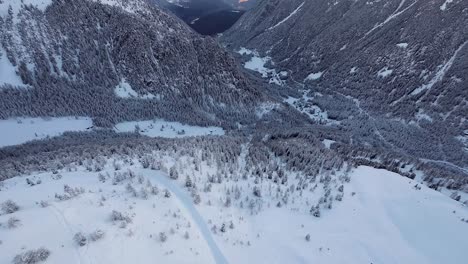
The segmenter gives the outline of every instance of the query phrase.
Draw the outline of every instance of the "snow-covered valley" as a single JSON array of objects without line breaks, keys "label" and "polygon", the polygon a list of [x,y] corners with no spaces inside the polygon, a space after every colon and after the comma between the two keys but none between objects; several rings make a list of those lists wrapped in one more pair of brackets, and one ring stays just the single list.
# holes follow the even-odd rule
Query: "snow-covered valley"
[{"label": "snow-covered valley", "polygon": [[0,0],[0,264],[101,264],[194,263],[447,264],[465,264],[468,245],[468,90],[464,89],[467,80],[468,34],[468,1],[437,0],[433,1],[229,0],[228,10],[221,8],[226,0],[93,0],[71,1],[45,0]]}]

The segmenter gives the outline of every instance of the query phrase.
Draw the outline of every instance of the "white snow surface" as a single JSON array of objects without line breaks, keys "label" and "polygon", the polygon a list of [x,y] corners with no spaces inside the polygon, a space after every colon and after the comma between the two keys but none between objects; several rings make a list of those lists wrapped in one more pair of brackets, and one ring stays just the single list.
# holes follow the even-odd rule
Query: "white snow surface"
[{"label": "white snow surface", "polygon": [[385,78],[389,76],[393,73],[393,70],[388,68],[389,67],[385,67],[383,68],[376,74],[380,77]]},{"label": "white snow surface", "polygon": [[0,87],[3,85],[7,84],[18,87],[25,87],[25,85],[18,74],[17,73],[17,68],[14,66],[12,64],[9,60],[6,55],[6,53],[1,44],[0,45]]},{"label": "white snow surface", "polygon": [[330,149],[332,144],[336,142],[336,141],[328,139],[324,139],[322,142],[328,150],[329,149]]},{"label": "white snow surface", "polygon": [[320,79],[323,74],[323,72],[318,72],[316,73],[312,73],[307,76],[304,81],[315,80],[316,80]]},{"label": "white snow surface", "polygon": [[133,121],[123,122],[116,125],[114,129],[117,132],[135,132],[137,125],[139,128],[138,133],[151,137],[175,138],[201,136],[212,135],[218,136],[224,135],[225,131],[219,127],[204,127],[187,125],[177,122],[170,122],[159,119],[154,120],[138,121]]},{"label": "white snow surface", "polygon": [[447,9],[447,5],[453,2],[453,0],[445,0],[445,2],[440,6],[440,10],[445,11]]},{"label": "white snow surface", "polygon": [[280,78],[287,76],[287,72],[282,71],[278,73],[276,69],[272,69],[265,67],[265,63],[271,62],[272,58],[268,56],[262,58],[259,53],[255,50],[251,50],[241,47],[237,52],[242,55],[251,55],[251,59],[244,64],[244,68],[257,72],[261,74],[263,78],[269,78],[269,83],[273,83],[281,86],[286,83]]},{"label": "white snow surface", "polygon": [[264,78],[268,76],[268,71],[269,69],[264,66],[270,59],[267,57],[261,57],[253,56],[250,61],[246,62],[245,64],[245,68],[261,73]]},{"label": "white snow surface", "polygon": [[140,0],[134,0],[130,1],[126,0],[90,0],[95,2],[99,1],[103,4],[118,7],[125,11],[130,13],[134,13],[141,12],[146,13],[148,12],[146,4],[148,4],[144,1]]},{"label": "white snow surface", "polygon": [[57,117],[44,119],[42,118],[30,118],[23,117],[4,120],[0,120],[0,147],[9,146],[20,144],[30,141],[48,138],[62,135],[65,131],[85,131],[93,125],[91,118],[85,117]]},{"label": "white snow surface", "polygon": [[150,93],[148,93],[144,95],[139,95],[131,86],[126,80],[125,78],[122,78],[119,84],[115,87],[114,91],[117,97],[127,99],[131,98],[146,99],[152,99],[157,98],[156,96]]},{"label": "white snow surface", "polygon": [[[133,180],[133,185],[137,191],[149,181],[161,191],[158,195],[150,195],[147,200],[140,197],[132,197],[125,189],[125,184],[112,185],[110,178],[105,183],[98,180],[98,173],[86,171],[82,168],[74,172],[61,172],[62,179],[52,180],[57,175],[49,173],[34,174],[27,177],[35,182],[40,179],[42,183],[31,187],[26,184],[25,177],[18,177],[4,181],[0,195],[0,203],[8,199],[14,200],[21,208],[17,213],[0,215],[0,223],[6,223],[11,216],[21,220],[21,224],[15,228],[0,227],[0,263],[10,263],[16,254],[43,246],[52,252],[46,263],[142,263],[153,263],[155,259],[163,263],[298,263],[353,264],[370,263],[389,264],[440,263],[465,264],[468,232],[467,224],[460,219],[468,219],[468,209],[444,195],[426,187],[414,188],[417,182],[388,171],[362,166],[351,172],[351,182],[345,186],[344,199],[330,210],[325,210],[319,219],[301,210],[271,206],[265,201],[265,209],[253,215],[237,207],[224,208],[220,203],[193,205],[187,189],[181,187],[182,182],[170,180],[164,172],[138,168],[135,164],[132,170],[146,179],[142,185]],[[101,240],[79,247],[72,239],[76,232],[90,233],[97,229],[103,230],[106,234]],[[235,218],[235,229],[231,232],[213,234],[208,228],[209,220],[222,221]],[[57,193],[62,194],[64,184],[74,187],[82,187],[86,192],[69,200],[61,201],[53,197]],[[122,228],[110,220],[111,210],[117,210],[131,217],[133,222]],[[169,239],[163,243],[158,240],[158,232],[165,232]],[[222,195],[222,188],[211,191],[212,198]],[[166,187],[172,194],[170,198],[163,197],[162,191]],[[39,205],[38,201],[47,201],[50,205],[44,208]],[[190,239],[182,238],[185,231],[189,231]],[[306,234],[310,234],[310,241],[305,240]],[[240,241],[250,241],[247,245]]]},{"label": "white snow surface", "polygon": [[[278,209],[270,209],[250,219],[252,232],[263,234],[258,240],[259,245],[244,252],[239,251],[232,255],[226,254],[229,259],[238,256],[233,263],[327,263],[332,264],[351,263],[377,263],[382,264],[403,263],[424,263],[428,264],[446,263],[463,264],[468,232],[465,222],[460,221],[468,216],[467,208],[443,195],[425,187],[420,190],[413,188],[415,182],[390,172],[367,167],[360,167],[353,173],[348,192],[356,192],[355,196],[346,197],[343,202],[321,218],[311,219],[310,214],[295,214]],[[306,233],[311,235],[311,242],[304,241]]]},{"label": "white snow surface", "polygon": [[131,98],[138,97],[138,93],[135,91],[133,89],[129,83],[124,79],[122,79],[119,84],[115,87],[114,91],[117,97],[124,98]]},{"label": "white snow surface", "polygon": [[7,15],[8,9],[11,5],[14,16],[16,16],[23,6],[30,5],[34,6],[40,10],[43,11],[51,4],[52,4],[52,0],[3,0],[0,4],[0,16],[4,17],[5,16]]},{"label": "white snow surface", "polygon": [[399,43],[398,42],[397,47],[404,49],[408,47],[408,43]]}]

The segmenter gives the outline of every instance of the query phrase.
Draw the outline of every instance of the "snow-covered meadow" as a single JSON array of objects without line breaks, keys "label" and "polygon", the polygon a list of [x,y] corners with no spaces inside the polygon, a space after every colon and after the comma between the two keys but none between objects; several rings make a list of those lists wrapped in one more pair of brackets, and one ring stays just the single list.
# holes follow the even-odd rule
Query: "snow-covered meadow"
[{"label": "snow-covered meadow", "polygon": [[278,73],[275,69],[267,68],[265,65],[269,62],[273,64],[271,57],[265,56],[267,57],[261,57],[257,51],[244,48],[240,48],[237,52],[242,55],[251,56],[249,61],[245,62],[244,68],[257,72],[261,74],[262,78],[266,78],[269,79],[269,83],[273,83],[279,85],[285,85],[283,78],[287,76],[287,72],[282,71]]},{"label": "snow-covered meadow", "polygon": [[68,131],[86,131],[92,128],[93,124],[91,118],[83,117],[69,117],[31,118],[22,117],[18,118],[4,120],[0,120],[0,147],[16,145],[28,142],[28,141],[45,139],[51,137],[59,136]]},{"label": "snow-covered meadow", "polygon": [[[53,137],[60,136],[65,132],[80,132],[91,131],[93,127],[92,119],[87,117],[57,117],[37,118],[19,117],[5,120],[0,120],[0,147],[11,146],[25,143],[34,140],[41,140]],[[177,122],[170,122],[158,119],[157,120],[141,121],[135,121],[123,122],[116,125],[114,129],[117,132],[135,132],[137,127],[138,133],[151,137],[177,138],[213,135],[224,135],[225,131],[219,127],[204,127],[187,125]]]},{"label": "snow-covered meadow", "polygon": [[143,135],[151,137],[177,138],[186,137],[196,136],[217,135],[224,135],[224,130],[219,127],[207,127],[193,126],[184,124],[177,122],[171,122],[158,119],[153,120],[123,122],[116,125],[114,130],[117,132],[137,132]]}]

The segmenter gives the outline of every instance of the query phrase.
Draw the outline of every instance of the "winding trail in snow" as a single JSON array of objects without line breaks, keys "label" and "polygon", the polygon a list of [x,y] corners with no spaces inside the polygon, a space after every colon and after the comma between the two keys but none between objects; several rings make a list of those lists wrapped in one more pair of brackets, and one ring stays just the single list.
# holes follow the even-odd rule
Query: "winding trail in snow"
[{"label": "winding trail in snow", "polygon": [[194,221],[198,227],[203,237],[207,243],[214,259],[217,264],[227,264],[228,262],[221,250],[219,248],[212,236],[212,234],[205,221],[198,211],[195,207],[192,199],[188,193],[179,186],[178,186],[176,181],[171,180],[168,176],[161,172],[155,173],[152,171],[143,171],[148,176],[155,180],[157,183],[162,185],[170,191],[179,199],[190,214]]},{"label": "winding trail in snow", "polygon": [[[56,206],[52,204],[49,208],[50,209],[57,220],[64,228],[69,233],[70,237],[73,237],[74,234],[72,229],[69,223],[65,217],[62,211],[59,210]],[[83,258],[78,249],[74,249],[76,263],[81,264],[86,262],[82,260],[84,259]]]}]

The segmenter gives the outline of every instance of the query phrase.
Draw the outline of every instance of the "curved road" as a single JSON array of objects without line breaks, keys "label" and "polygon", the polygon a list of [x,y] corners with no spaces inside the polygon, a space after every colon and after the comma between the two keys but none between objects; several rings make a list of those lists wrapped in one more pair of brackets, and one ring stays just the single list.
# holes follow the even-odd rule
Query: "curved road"
[{"label": "curved road", "polygon": [[193,200],[187,191],[178,186],[176,181],[172,180],[168,176],[163,173],[159,171],[147,171],[146,175],[150,177],[158,183],[162,185],[170,191],[179,199],[190,214],[198,227],[203,237],[207,243],[211,251],[213,257],[217,264],[227,264],[228,262],[216,243],[213,238],[212,234],[205,221],[193,204]]}]

